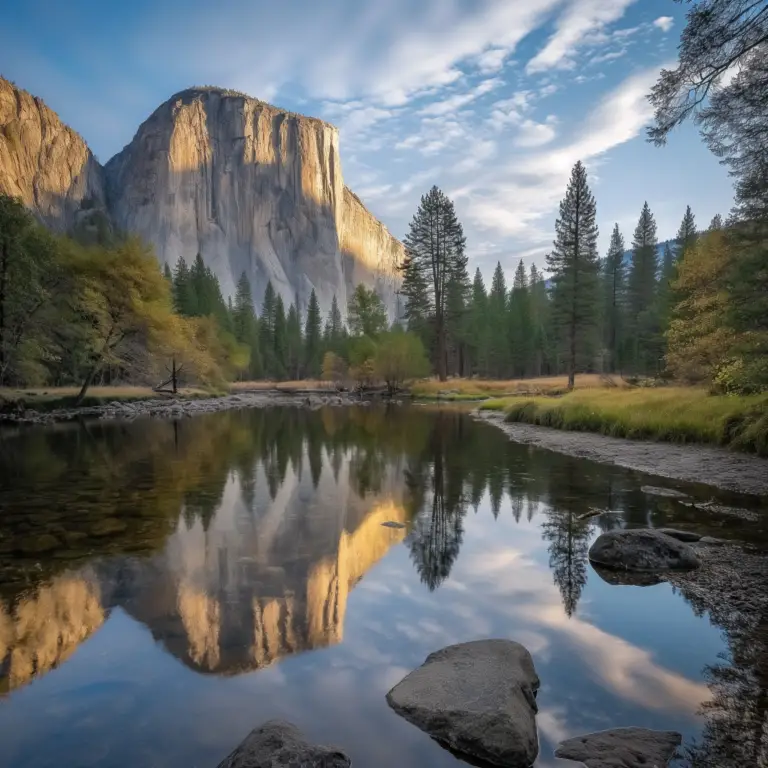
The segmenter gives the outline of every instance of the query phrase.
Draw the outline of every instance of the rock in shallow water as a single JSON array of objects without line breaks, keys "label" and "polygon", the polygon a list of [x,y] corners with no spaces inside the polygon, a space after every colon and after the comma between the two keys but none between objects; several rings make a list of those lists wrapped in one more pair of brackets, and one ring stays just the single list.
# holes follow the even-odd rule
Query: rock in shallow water
[{"label": "rock in shallow water", "polygon": [[315,768],[346,768],[351,765],[351,761],[344,753],[337,749],[308,743],[297,727],[290,723],[278,720],[272,720],[253,730],[239,746],[219,764],[218,768]]},{"label": "rock in shallow water", "polygon": [[661,528],[655,529],[659,532],[683,542],[690,543],[696,542],[701,539],[701,535],[688,531],[684,531],[671,528]]},{"label": "rock in shallow water", "polygon": [[686,499],[688,498],[687,494],[673,489],[653,486],[642,486],[641,491],[649,495],[653,495],[668,498]]},{"label": "rock in shallow water", "polygon": [[589,768],[665,768],[683,739],[679,733],[670,731],[658,731],[631,727],[606,730],[570,739],[560,743],[555,752],[555,757],[581,761]]},{"label": "rock in shallow water", "polygon": [[693,548],[683,542],[652,529],[627,529],[611,531],[601,534],[589,549],[589,560],[607,568],[632,571],[651,572],[674,570],[688,570],[700,567],[700,561]]},{"label": "rock in shallow water", "polygon": [[477,641],[449,646],[428,656],[423,665],[409,674],[387,694],[387,702],[399,714],[456,753],[494,765],[525,768],[532,765],[538,754],[538,743],[535,719],[537,707],[535,696],[540,684],[530,653],[521,645],[512,641],[498,639]]}]

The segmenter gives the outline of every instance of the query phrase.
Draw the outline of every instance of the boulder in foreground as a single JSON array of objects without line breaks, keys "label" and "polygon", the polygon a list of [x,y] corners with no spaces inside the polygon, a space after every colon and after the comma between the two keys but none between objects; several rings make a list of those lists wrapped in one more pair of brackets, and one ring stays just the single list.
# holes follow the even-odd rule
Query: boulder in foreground
[{"label": "boulder in foreground", "polygon": [[659,532],[683,542],[688,543],[694,543],[700,540],[702,536],[693,532],[670,528],[657,528],[658,532]]},{"label": "boulder in foreground", "polygon": [[560,743],[555,752],[555,757],[579,761],[589,768],[665,768],[683,739],[679,733],[671,731],[658,731],[641,728],[630,727],[602,731],[570,739]]},{"label": "boulder in foreground", "polygon": [[537,711],[536,694],[540,684],[530,653],[521,645],[513,641],[497,639],[477,641],[449,646],[428,656],[423,665],[409,674],[387,694],[387,702],[399,714],[455,753],[493,765],[526,768],[533,764],[539,752],[535,716]]},{"label": "boulder in foreground", "polygon": [[290,723],[278,720],[272,720],[253,730],[238,747],[219,764],[218,768],[298,768],[348,768],[352,762],[344,753],[337,749],[308,743],[297,727]]},{"label": "boulder in foreground", "polygon": [[589,550],[589,560],[606,568],[631,571],[652,572],[675,570],[690,570],[700,567],[700,560],[692,547],[676,539],[652,529],[626,529],[606,532],[600,535]]}]

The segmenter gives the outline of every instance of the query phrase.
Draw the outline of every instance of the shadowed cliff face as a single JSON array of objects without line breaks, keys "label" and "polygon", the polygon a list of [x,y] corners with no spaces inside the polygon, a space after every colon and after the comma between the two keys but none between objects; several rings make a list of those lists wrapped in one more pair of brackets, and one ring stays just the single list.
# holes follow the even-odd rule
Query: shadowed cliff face
[{"label": "shadowed cliff face", "polygon": [[159,260],[173,267],[181,256],[191,263],[199,252],[217,276],[225,295],[234,295],[237,280],[244,271],[259,302],[269,280],[287,305],[295,302],[304,311],[314,288],[322,313],[327,313],[335,295],[344,314],[350,293],[359,282],[380,292],[394,320],[398,280],[397,265],[403,261],[404,248],[343,184],[337,128],[322,121],[286,112],[246,96],[221,89],[203,88],[186,90],[163,104],[140,126],[132,142],[102,168],[79,135],[64,125],[41,101],[0,78],[0,191],[21,198],[47,225],[60,231],[82,230],[99,210],[118,231],[136,234],[153,246]]},{"label": "shadowed cliff face", "polygon": [[21,199],[25,205],[33,210],[47,226],[58,231],[70,231],[85,212],[81,213],[82,202],[86,200],[86,207],[104,207],[104,197],[101,167],[79,135],[60,121],[57,115],[39,99],[15,87],[12,83],[0,77],[0,192]]}]

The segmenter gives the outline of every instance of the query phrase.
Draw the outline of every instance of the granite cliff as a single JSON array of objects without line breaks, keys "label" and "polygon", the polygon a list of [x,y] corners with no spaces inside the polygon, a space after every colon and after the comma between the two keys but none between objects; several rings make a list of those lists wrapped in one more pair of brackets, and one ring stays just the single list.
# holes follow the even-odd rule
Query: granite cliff
[{"label": "granite cliff", "polygon": [[403,255],[403,247],[343,183],[337,128],[320,120],[289,113],[239,93],[208,87],[185,90],[165,102],[141,125],[132,141],[102,168],[83,141],[40,101],[0,78],[0,191],[19,196],[48,225],[63,232],[75,228],[92,209],[105,210],[112,224],[121,231],[137,234],[153,245],[159,260],[173,266],[182,255],[189,262],[199,253],[219,278],[224,295],[233,294],[237,279],[244,271],[250,280],[258,304],[269,280],[287,304],[297,302],[303,311],[314,287],[323,313],[329,309],[334,294],[343,310],[354,287],[360,282],[377,290],[394,316],[398,280],[396,268]]}]

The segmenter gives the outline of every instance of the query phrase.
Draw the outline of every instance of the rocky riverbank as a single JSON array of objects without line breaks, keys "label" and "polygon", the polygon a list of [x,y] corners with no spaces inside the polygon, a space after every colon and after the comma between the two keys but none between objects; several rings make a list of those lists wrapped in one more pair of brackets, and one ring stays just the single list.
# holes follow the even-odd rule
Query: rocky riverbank
[{"label": "rocky riverbank", "polygon": [[768,495],[768,459],[730,451],[724,448],[691,444],[678,444],[625,439],[584,432],[572,432],[522,423],[509,423],[504,421],[504,414],[490,411],[475,411],[473,415],[500,428],[514,441],[602,463],[612,464],[652,475],[693,483],[700,483],[735,492],[756,495]]},{"label": "rocky riverbank", "polygon": [[46,424],[87,418],[107,420],[131,420],[141,417],[176,419],[207,413],[246,408],[297,407],[316,409],[323,407],[369,406],[372,402],[349,393],[302,393],[290,394],[276,390],[263,390],[199,399],[169,398],[123,401],[116,400],[102,405],[83,407],[62,408],[46,411],[28,409],[7,413],[0,413],[0,423],[23,424]]}]

